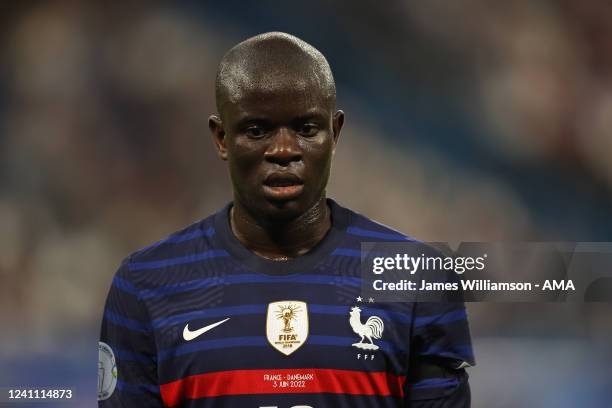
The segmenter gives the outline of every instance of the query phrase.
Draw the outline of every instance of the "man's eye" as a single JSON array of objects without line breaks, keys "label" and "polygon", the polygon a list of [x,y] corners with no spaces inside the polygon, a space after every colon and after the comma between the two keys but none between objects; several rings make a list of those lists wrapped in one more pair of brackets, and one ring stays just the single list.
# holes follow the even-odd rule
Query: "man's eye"
[{"label": "man's eye", "polygon": [[245,133],[248,137],[255,138],[260,138],[264,136],[265,134],[265,130],[260,127],[256,126],[252,126],[245,129]]},{"label": "man's eye", "polygon": [[317,125],[311,124],[304,124],[299,127],[298,132],[299,133],[304,136],[314,136],[318,133],[319,129]]}]

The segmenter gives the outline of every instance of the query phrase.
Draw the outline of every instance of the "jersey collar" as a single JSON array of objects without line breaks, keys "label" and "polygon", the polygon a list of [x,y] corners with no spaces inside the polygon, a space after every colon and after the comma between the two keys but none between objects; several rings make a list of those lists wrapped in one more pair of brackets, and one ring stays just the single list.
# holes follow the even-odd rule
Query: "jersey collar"
[{"label": "jersey collar", "polygon": [[240,262],[253,271],[270,275],[289,275],[304,272],[313,271],[320,262],[330,255],[340,242],[348,224],[348,211],[333,200],[328,198],[327,202],[331,210],[331,228],[320,242],[306,254],[286,261],[276,261],[264,258],[254,253],[245,247],[235,236],[231,230],[229,219],[229,211],[233,203],[229,203],[214,216],[214,226],[222,247],[228,251],[232,257]]}]

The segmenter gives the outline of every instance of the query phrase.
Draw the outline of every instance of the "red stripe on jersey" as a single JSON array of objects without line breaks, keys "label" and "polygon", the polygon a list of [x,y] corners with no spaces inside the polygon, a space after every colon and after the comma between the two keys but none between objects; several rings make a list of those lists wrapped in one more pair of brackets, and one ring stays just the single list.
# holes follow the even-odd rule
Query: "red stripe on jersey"
[{"label": "red stripe on jersey", "polygon": [[165,404],[170,407],[178,405],[182,400],[231,395],[250,394],[324,393],[390,396],[403,397],[403,385],[405,381],[405,376],[398,376],[385,372],[370,372],[332,369],[319,369],[305,368],[299,369],[235,370],[201,374],[186,377],[160,386],[161,395]]}]

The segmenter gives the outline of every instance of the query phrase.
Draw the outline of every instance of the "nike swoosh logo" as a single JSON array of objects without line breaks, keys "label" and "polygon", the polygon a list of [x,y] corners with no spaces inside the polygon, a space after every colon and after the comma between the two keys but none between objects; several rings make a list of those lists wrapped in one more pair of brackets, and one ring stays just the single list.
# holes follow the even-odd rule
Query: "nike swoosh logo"
[{"label": "nike swoosh logo", "polygon": [[194,331],[189,330],[188,323],[184,328],[183,333],[183,337],[185,341],[190,341],[196,338],[210,330],[229,320],[231,318],[227,318],[223,320],[206,326]]}]

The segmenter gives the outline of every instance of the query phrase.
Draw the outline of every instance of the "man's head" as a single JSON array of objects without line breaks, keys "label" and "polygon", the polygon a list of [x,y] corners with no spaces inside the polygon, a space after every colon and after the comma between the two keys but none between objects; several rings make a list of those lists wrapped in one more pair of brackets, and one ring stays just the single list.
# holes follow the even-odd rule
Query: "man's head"
[{"label": "man's head", "polygon": [[209,124],[220,157],[228,162],[236,202],[255,216],[290,218],[302,215],[322,199],[329,176],[332,157],[344,119],[343,111],[336,111],[336,96],[334,80],[328,62],[318,50],[298,38],[282,33],[266,33],[248,39],[232,48],[221,60],[216,81],[216,98],[218,114],[209,117]]}]

